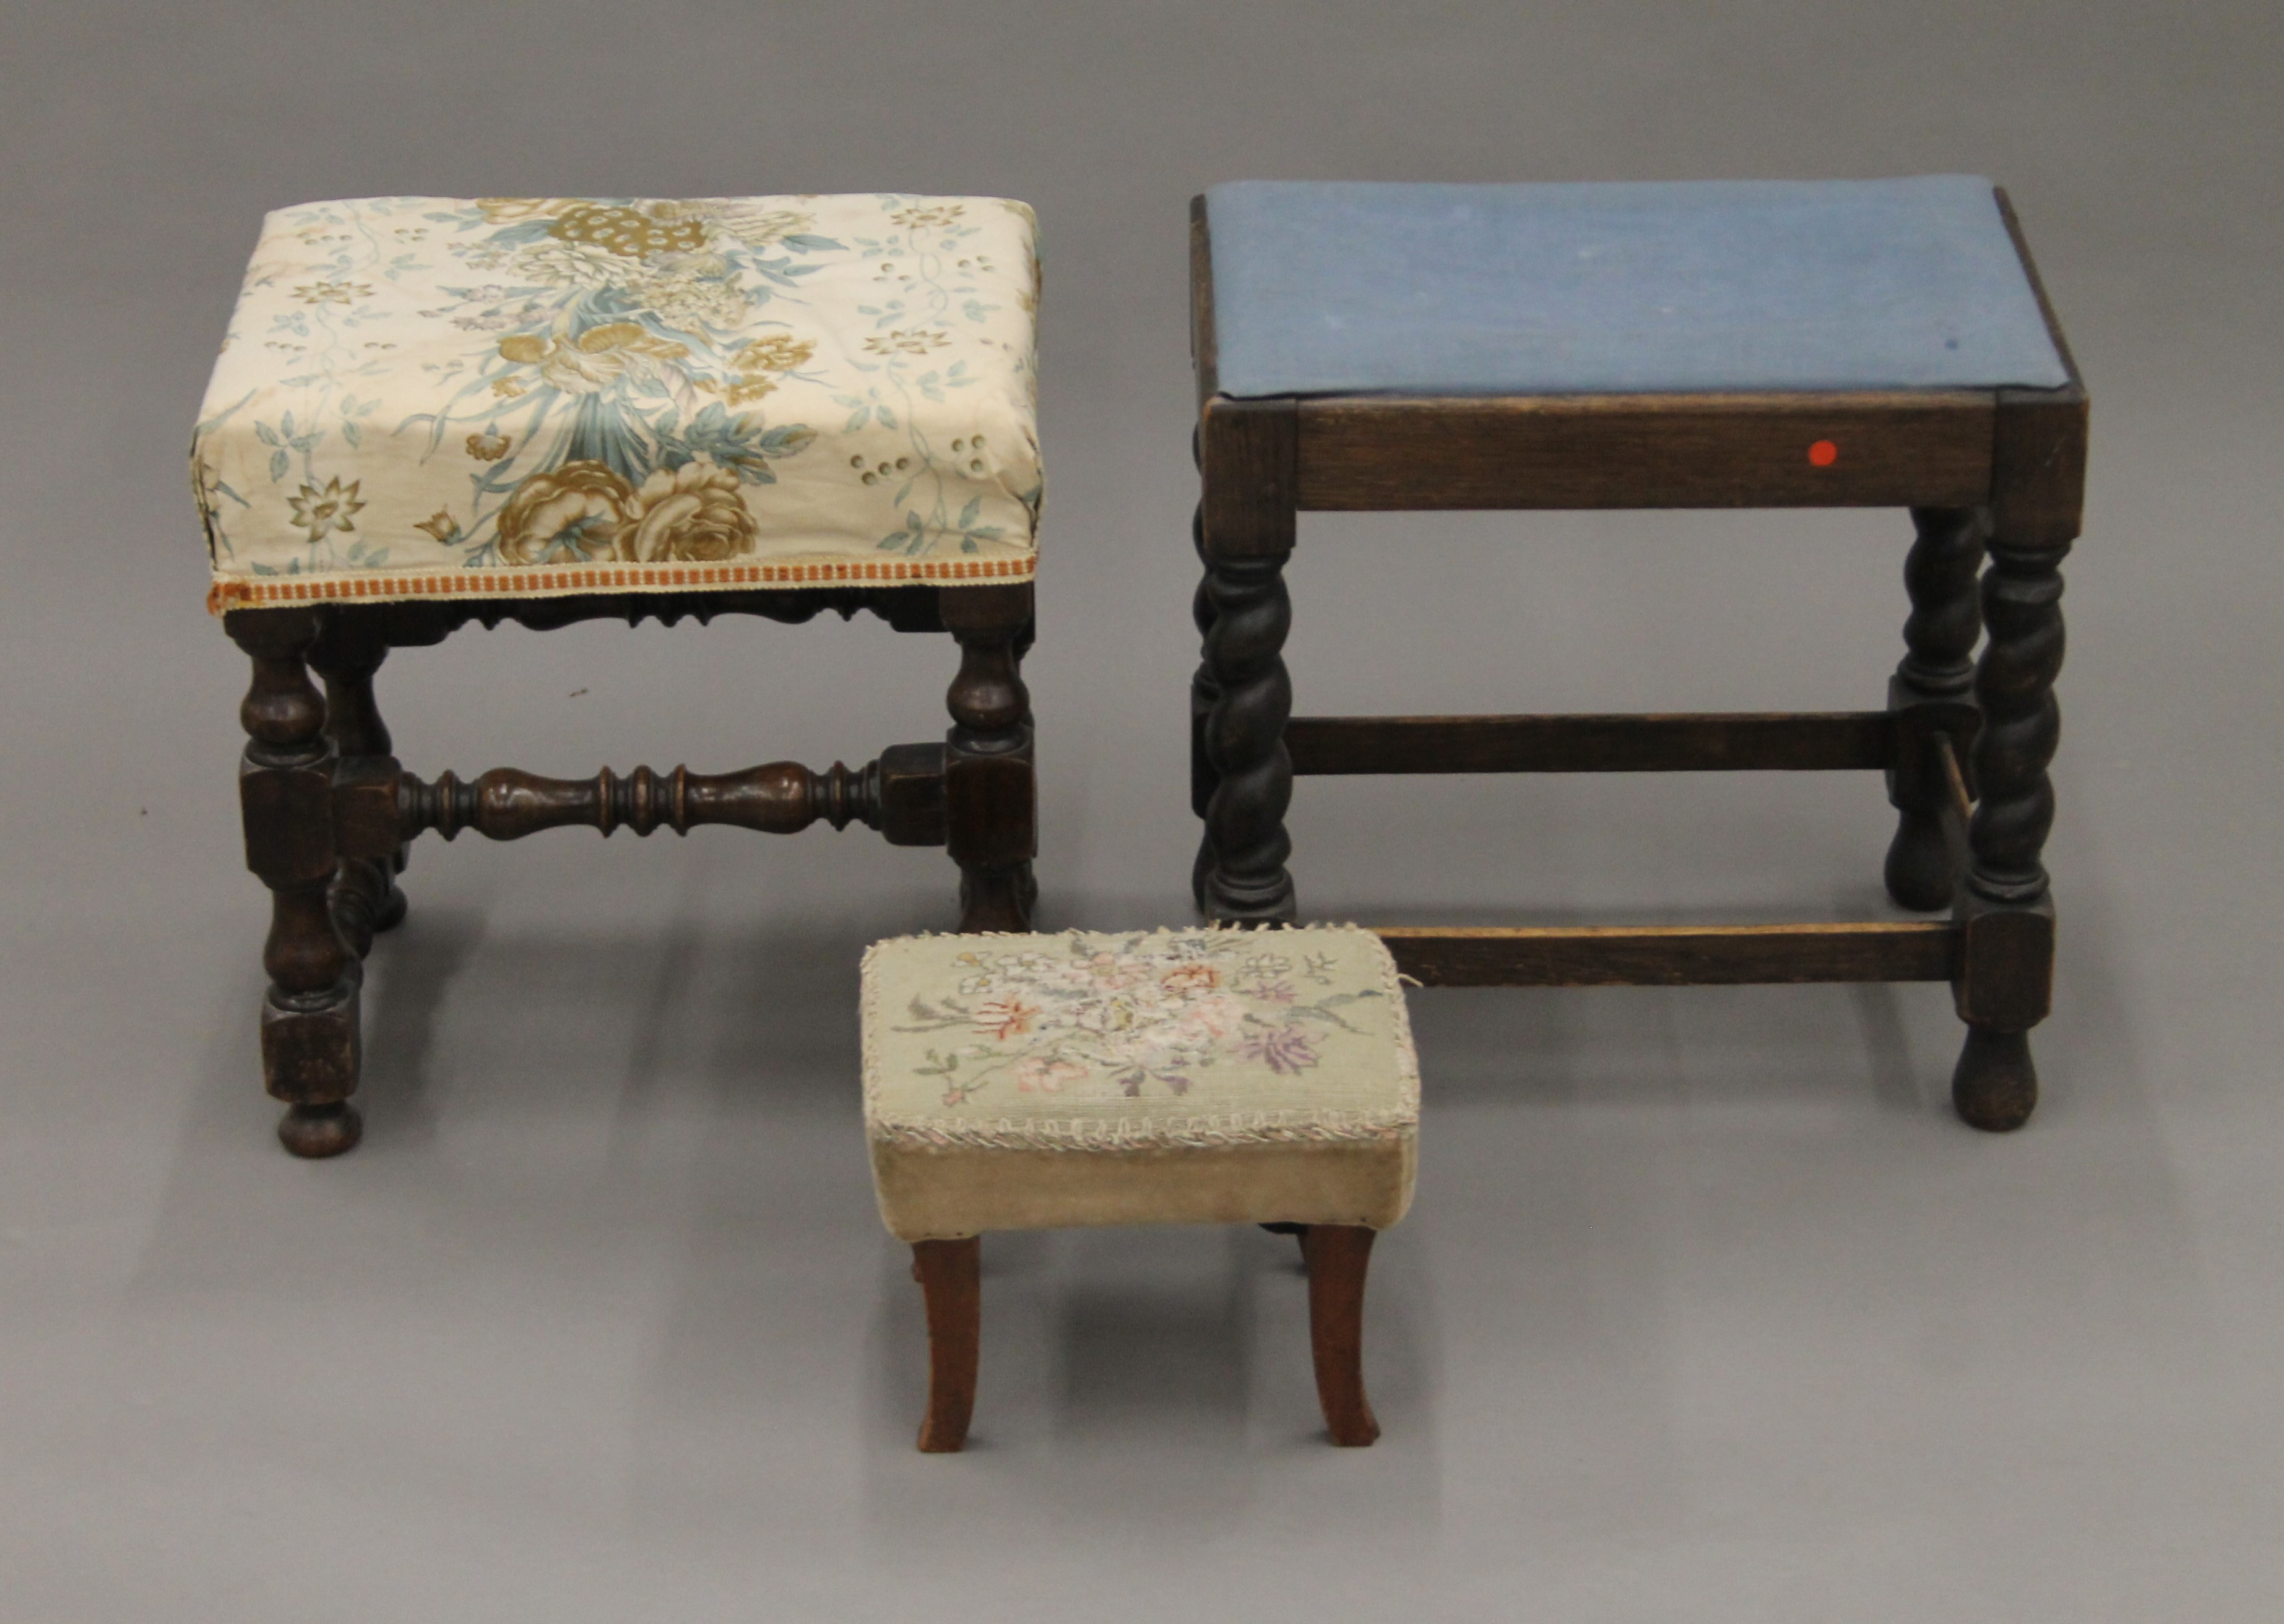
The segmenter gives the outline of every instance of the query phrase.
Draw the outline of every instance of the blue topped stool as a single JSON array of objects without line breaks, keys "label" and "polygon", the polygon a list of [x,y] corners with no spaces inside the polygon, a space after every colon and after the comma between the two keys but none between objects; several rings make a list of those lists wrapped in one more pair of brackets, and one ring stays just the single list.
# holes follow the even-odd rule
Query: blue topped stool
[{"label": "blue topped stool", "polygon": [[[2049,1008],[2054,916],[2040,853],[2053,814],[2047,769],[2060,729],[2052,688],[2062,655],[2060,564],[2079,530],[2088,401],[2004,193],[1976,176],[1928,176],[1889,181],[1473,185],[1244,182],[1216,187],[1193,203],[1193,344],[1198,375],[1201,665],[1193,687],[1193,805],[1207,825],[1193,883],[1201,910],[1222,922],[1280,922],[1295,917],[1284,817],[1295,773],[1879,769],[1900,818],[1884,875],[1897,902],[1948,922],[1623,928],[1383,930],[1404,970],[1429,985],[1575,985],[1948,980],[1969,1035],[1953,1082],[1960,1115],[1987,1130],[2021,1126],[2037,1100],[2027,1035]],[[1884,710],[1793,714],[1294,717],[1281,651],[1291,617],[1282,578],[1301,511],[1905,506],[1918,532],[1903,569],[1912,607]]]}]

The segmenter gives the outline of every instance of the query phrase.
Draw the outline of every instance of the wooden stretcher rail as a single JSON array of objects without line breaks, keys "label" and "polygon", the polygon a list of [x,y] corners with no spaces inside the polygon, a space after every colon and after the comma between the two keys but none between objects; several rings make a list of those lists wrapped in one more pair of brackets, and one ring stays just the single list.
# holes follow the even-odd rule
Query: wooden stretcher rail
[{"label": "wooden stretcher rail", "polygon": [[1295,717],[1287,724],[1286,741],[1295,775],[1727,770],[1881,769],[1892,764],[1896,728],[1895,714],[1881,711],[1778,714],[1622,714],[1342,717]]},{"label": "wooden stretcher rail", "polygon": [[644,837],[662,827],[684,835],[692,827],[712,824],[794,834],[821,820],[839,830],[856,821],[880,832],[895,846],[946,845],[946,747],[937,743],[893,746],[879,758],[854,770],[839,762],[821,773],[786,761],[724,775],[694,774],[681,766],[666,774],[641,766],[624,775],[606,769],[586,780],[556,779],[511,769],[494,769],[467,781],[449,771],[428,782],[403,770],[393,757],[364,757],[342,765],[332,785],[332,824],[339,855],[369,860],[390,857],[401,845],[432,829],[449,840],[465,829],[496,840],[514,840],[553,827],[593,827],[606,836],[622,828]]},{"label": "wooden stretcher rail", "polygon": [[1977,505],[1991,500],[1996,396],[1991,391],[1933,389],[1826,393],[1635,394],[1492,398],[1336,397],[1297,401],[1296,504],[1302,510],[1388,511]]},{"label": "wooden stretcher rail", "polygon": [[1836,924],[1786,924],[1734,926],[1560,927],[1391,927],[1377,929],[1404,973],[1429,986],[1617,986],[1950,980],[1954,977],[1958,932],[1950,923],[1905,921]]}]

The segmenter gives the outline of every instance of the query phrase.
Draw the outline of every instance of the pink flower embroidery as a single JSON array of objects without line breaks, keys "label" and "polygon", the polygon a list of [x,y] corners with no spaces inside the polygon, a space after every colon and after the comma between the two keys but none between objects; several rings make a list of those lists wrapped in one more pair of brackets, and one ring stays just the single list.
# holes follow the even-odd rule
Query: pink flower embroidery
[{"label": "pink flower embroidery", "polygon": [[[954,1032],[955,1058],[944,1061],[932,1050],[923,1075],[940,1077],[946,1105],[977,1105],[997,1093],[1003,1110],[1059,1113],[1063,1094],[1104,1101],[1178,1098],[1209,1089],[1224,1068],[1295,1080],[1325,1066],[1357,1028],[1334,1008],[1384,995],[1377,987],[1337,996],[1295,989],[1334,981],[1312,956],[1303,975],[1291,956],[1263,950],[1256,941],[1209,937],[1200,942],[1161,942],[1139,934],[1107,949],[1080,937],[1067,953],[970,950],[956,955],[957,994],[935,1003],[914,1000],[914,1024],[898,1031]],[[1014,1093],[1041,1097],[1021,1104],[1006,1099]]]},{"label": "pink flower embroidery", "polygon": [[1114,990],[1130,987],[1145,979],[1146,972],[1107,951],[1092,955],[1085,967],[1097,985]]},{"label": "pink flower embroidery", "polygon": [[1013,1069],[1019,1092],[1060,1093],[1067,1083],[1083,1079],[1087,1075],[1087,1068],[1071,1061],[1033,1056],[1020,1061]]},{"label": "pink flower embroidery", "polygon": [[1002,1041],[1030,1032],[1033,1019],[1041,1012],[1038,1007],[1024,1003],[1019,997],[1010,997],[988,1001],[979,1007],[974,1021],[978,1030]]},{"label": "pink flower embroidery", "polygon": [[1219,1038],[1240,1023],[1244,1013],[1242,1003],[1226,995],[1193,998],[1178,1007],[1178,1015],[1163,1028],[1166,1042],[1178,1047],[1202,1047]]}]

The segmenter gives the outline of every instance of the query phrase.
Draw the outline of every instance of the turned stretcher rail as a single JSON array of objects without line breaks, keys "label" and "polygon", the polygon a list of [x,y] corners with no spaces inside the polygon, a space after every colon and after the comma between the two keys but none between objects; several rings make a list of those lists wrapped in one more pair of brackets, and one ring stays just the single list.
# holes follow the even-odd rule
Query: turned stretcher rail
[{"label": "turned stretcher rail", "polygon": [[664,774],[644,766],[622,775],[606,768],[589,779],[558,779],[502,767],[465,781],[448,770],[429,782],[405,771],[390,757],[370,757],[343,764],[333,785],[333,821],[340,855],[368,859],[387,855],[430,829],[450,839],[468,829],[497,840],[512,840],[554,827],[591,827],[606,835],[623,828],[644,837],[662,827],[682,833],[702,824],[723,824],[775,833],[794,833],[823,820],[837,830],[861,822],[898,846],[943,846],[945,841],[945,749],[939,744],[895,746],[858,769],[836,763],[820,773],[796,762],[774,762],[724,775],[698,774],[682,766]]},{"label": "turned stretcher rail", "polygon": [[622,827],[645,837],[663,825],[682,835],[698,824],[726,824],[776,833],[794,833],[822,819],[838,830],[855,821],[879,827],[878,762],[853,771],[839,761],[820,774],[795,762],[775,762],[723,776],[693,774],[682,765],[663,775],[644,765],[622,777],[606,767],[588,780],[556,779],[511,769],[493,769],[467,782],[447,771],[430,783],[407,774],[399,783],[400,832],[408,839],[432,828],[449,840],[466,828],[494,839],[515,839],[551,827],[591,825],[606,836]]},{"label": "turned stretcher rail", "polygon": [[1882,921],[1713,926],[1385,927],[1378,930],[1402,972],[1428,986],[1612,986],[1949,980],[1958,973],[1959,933],[1944,922]]}]

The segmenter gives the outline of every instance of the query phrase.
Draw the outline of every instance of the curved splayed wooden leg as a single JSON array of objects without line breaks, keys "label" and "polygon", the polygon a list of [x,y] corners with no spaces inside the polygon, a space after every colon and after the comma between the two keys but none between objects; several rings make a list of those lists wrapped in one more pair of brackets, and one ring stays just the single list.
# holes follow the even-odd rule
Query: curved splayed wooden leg
[{"label": "curved splayed wooden leg", "polygon": [[1883,867],[1886,889],[1900,906],[1929,912],[1952,906],[1957,890],[1959,836],[1953,792],[1936,746],[1947,736],[1963,768],[1977,721],[1973,705],[1974,652],[1983,627],[1977,589],[1988,520],[1987,509],[1913,509],[1917,535],[1903,572],[1912,609],[1903,629],[1907,652],[1890,681],[1887,705],[1906,723],[1898,732],[1898,755],[1887,775],[1888,794],[1900,818]]},{"label": "curved splayed wooden leg", "polygon": [[224,618],[227,632],[251,658],[254,678],[239,714],[247,737],[239,780],[247,863],[272,893],[272,920],[262,958],[271,981],[262,1006],[261,1031],[265,1083],[270,1093],[289,1105],[278,1130],[282,1143],[297,1157],[336,1155],[354,1146],[361,1134],[361,1120],[348,1101],[356,1086],[361,1061],[357,961],[336,927],[328,897],[338,867],[331,810],[336,751],[324,731],[325,707],[308,678],[307,656],[322,627],[321,611],[297,608],[234,612]]},{"label": "curved splayed wooden leg", "polygon": [[980,1352],[980,1237],[960,1239],[913,1242],[913,1273],[923,1290],[930,1357],[927,1410],[917,1440],[921,1452],[958,1452],[964,1447],[973,1410]]},{"label": "curved splayed wooden leg", "polygon": [[1312,1354],[1320,1406],[1333,1442],[1342,1447],[1367,1447],[1378,1438],[1381,1430],[1365,1395],[1361,1369],[1362,1312],[1368,1262],[1376,1231],[1362,1226],[1309,1225],[1302,1229],[1301,1243],[1308,1272]]}]

